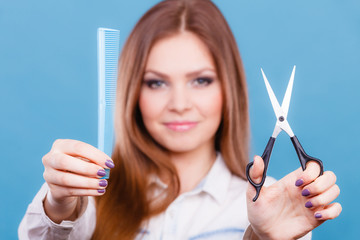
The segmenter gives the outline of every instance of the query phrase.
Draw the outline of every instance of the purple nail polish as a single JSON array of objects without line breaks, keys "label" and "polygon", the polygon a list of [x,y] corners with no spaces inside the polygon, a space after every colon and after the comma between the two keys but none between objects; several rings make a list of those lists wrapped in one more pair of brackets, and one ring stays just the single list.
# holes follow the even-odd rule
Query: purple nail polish
[{"label": "purple nail polish", "polygon": [[114,168],[114,164],[113,161],[109,160],[106,160],[105,165],[110,168]]},{"label": "purple nail polish", "polygon": [[105,176],[104,176],[100,179],[109,179],[110,173],[110,169],[106,168],[105,171]]},{"label": "purple nail polish", "polygon": [[97,189],[98,193],[105,193],[105,189],[98,189],[98,191]]},{"label": "purple nail polish", "polygon": [[302,192],[302,196],[309,196],[310,195],[310,191],[308,189],[304,189]]},{"label": "purple nail polish", "polygon": [[301,179],[298,179],[295,184],[295,185],[299,187],[300,186],[305,182]]},{"label": "purple nail polish", "polygon": [[107,185],[107,181],[105,179],[101,179],[99,182],[99,186],[102,187],[106,187]]},{"label": "purple nail polish", "polygon": [[313,207],[313,203],[312,205],[311,201],[309,201],[305,203],[305,207],[308,208],[309,208]]},{"label": "purple nail polish", "polygon": [[322,218],[322,214],[320,213],[316,213],[315,216],[315,218]]},{"label": "purple nail polish", "polygon": [[97,175],[102,177],[106,175],[106,174],[105,170],[101,169],[99,171],[98,169]]}]

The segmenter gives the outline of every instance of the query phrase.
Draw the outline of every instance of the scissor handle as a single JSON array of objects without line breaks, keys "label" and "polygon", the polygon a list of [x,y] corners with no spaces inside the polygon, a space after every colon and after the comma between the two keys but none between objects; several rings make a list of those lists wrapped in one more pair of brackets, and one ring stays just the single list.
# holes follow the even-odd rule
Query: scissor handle
[{"label": "scissor handle", "polygon": [[318,163],[320,167],[320,172],[319,176],[323,174],[323,164],[321,160],[310,156],[306,154],[299,141],[297,137],[294,135],[291,139],[292,142],[298,156],[302,169],[305,170],[306,168],[306,164],[310,161],[314,161]]},{"label": "scissor handle", "polygon": [[256,190],[256,195],[253,199],[253,201],[254,203],[257,199],[260,193],[260,191],[265,181],[266,175],[267,170],[270,158],[272,151],[276,138],[270,137],[270,138],[263,153],[262,158],[264,162],[264,171],[262,177],[262,179],[260,183],[256,183],[251,179],[250,174],[250,169],[253,165],[253,162],[251,162],[247,165],[246,170],[246,174],[247,178],[250,183]]}]

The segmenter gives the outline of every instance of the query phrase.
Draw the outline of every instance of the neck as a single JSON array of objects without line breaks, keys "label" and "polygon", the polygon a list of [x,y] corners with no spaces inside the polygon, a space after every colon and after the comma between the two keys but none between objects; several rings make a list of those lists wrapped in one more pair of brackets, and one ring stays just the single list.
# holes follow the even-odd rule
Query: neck
[{"label": "neck", "polygon": [[180,194],[190,191],[196,187],[206,175],[208,173],[216,159],[216,152],[214,148],[208,149],[204,148],[204,149],[201,148],[196,150],[188,152],[176,153],[171,153],[170,157],[178,172],[180,183]]}]

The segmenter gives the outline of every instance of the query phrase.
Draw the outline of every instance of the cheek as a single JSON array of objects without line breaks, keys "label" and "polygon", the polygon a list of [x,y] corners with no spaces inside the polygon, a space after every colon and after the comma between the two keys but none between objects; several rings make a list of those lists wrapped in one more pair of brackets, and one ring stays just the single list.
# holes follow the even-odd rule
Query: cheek
[{"label": "cheek", "polygon": [[161,113],[163,108],[162,103],[163,105],[163,101],[161,101],[161,97],[158,97],[157,94],[152,94],[150,91],[146,90],[141,90],[139,100],[139,106],[140,110],[144,123],[147,128],[151,121],[157,119]]},{"label": "cheek", "polygon": [[222,114],[223,102],[223,98],[222,93],[220,88],[215,88],[214,90],[210,91],[205,94],[201,96],[200,94],[198,97],[197,104],[200,111],[203,116],[207,117],[211,117],[212,120],[221,122],[220,121]]}]

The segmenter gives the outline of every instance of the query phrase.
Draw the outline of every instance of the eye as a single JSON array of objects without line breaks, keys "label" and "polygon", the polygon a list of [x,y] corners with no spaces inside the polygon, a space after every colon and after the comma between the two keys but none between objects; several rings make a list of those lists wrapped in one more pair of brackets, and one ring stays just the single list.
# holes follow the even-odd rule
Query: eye
[{"label": "eye", "polygon": [[206,86],[211,84],[213,81],[213,79],[209,77],[199,77],[193,80],[193,85],[203,87],[201,86]]},{"label": "eye", "polygon": [[165,87],[166,85],[165,81],[161,80],[151,79],[149,80],[144,80],[144,84],[146,84],[146,86],[152,89],[157,89]]}]

